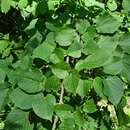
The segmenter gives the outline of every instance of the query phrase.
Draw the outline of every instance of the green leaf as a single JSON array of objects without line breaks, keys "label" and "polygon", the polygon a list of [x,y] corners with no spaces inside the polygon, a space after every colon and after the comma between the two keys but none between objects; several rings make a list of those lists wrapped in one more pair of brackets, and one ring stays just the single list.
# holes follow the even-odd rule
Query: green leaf
[{"label": "green leaf", "polygon": [[104,94],[103,93],[103,86],[102,79],[100,77],[96,77],[93,81],[93,85],[94,89],[98,96],[99,96],[103,98],[105,98]]},{"label": "green leaf", "polygon": [[80,19],[76,24],[76,29],[80,34],[84,34],[87,30],[87,29],[90,25],[90,24],[87,20],[83,19],[85,20]]},{"label": "green leaf", "polygon": [[123,67],[121,74],[130,82],[130,56],[128,55],[124,55],[122,59]]},{"label": "green leaf", "polygon": [[68,71],[70,68],[68,64],[64,62],[60,62],[60,63],[53,65],[50,66],[53,73],[55,75],[60,79],[64,79],[65,77],[69,75]]},{"label": "green leaf", "polygon": [[80,48],[81,48],[79,44],[75,42],[72,44],[71,44],[67,51],[67,54],[72,57],[77,58],[79,58],[81,56],[81,52]]},{"label": "green leaf", "polygon": [[72,111],[73,113],[74,109],[72,106],[71,106],[67,104],[56,104],[55,107],[55,111],[56,113],[62,111]]},{"label": "green leaf", "polygon": [[42,15],[44,15],[48,10],[48,6],[46,1],[45,0],[42,0],[38,1],[38,3],[36,9],[36,14],[37,16]]},{"label": "green leaf", "polygon": [[123,65],[121,60],[117,61],[113,61],[109,64],[106,64],[103,68],[105,69],[103,71],[108,74],[115,75],[119,74],[122,70],[123,69]]},{"label": "green leaf", "polygon": [[47,92],[51,92],[51,90],[56,91],[58,91],[60,88],[61,82],[59,78],[54,75],[51,76],[46,79],[45,85],[45,89]]},{"label": "green leaf", "polygon": [[122,81],[116,76],[112,76],[114,77],[107,77],[107,78],[103,80],[104,88],[104,93],[107,97],[108,96],[109,101],[110,101],[116,106],[117,106],[121,99],[123,95],[124,89],[124,85]]},{"label": "green leaf", "polygon": [[61,123],[62,124],[60,124],[58,129],[61,130],[75,130],[75,123],[73,118],[66,118],[68,119],[63,119]]},{"label": "green leaf", "polygon": [[79,76],[77,72],[71,72],[73,73],[69,73],[71,74],[67,76],[64,80],[63,85],[64,83],[64,88],[65,88],[67,92],[76,93],[76,91],[78,84],[79,80]]},{"label": "green leaf", "polygon": [[1,0],[1,9],[3,13],[7,13],[9,11],[11,4],[11,0]]},{"label": "green leaf", "polygon": [[8,115],[5,122],[5,130],[32,130],[33,129],[33,125],[31,125],[28,119],[29,117],[29,113],[23,111],[19,109],[13,109]]},{"label": "green leaf", "polygon": [[125,12],[128,13],[130,12],[130,7],[129,9],[130,5],[130,1],[128,0],[123,0],[122,5]]},{"label": "green leaf", "polygon": [[84,80],[80,79],[78,83],[77,90],[76,88],[76,93],[83,97],[87,95],[89,90],[91,86],[91,81],[89,80]]},{"label": "green leaf", "polygon": [[21,10],[22,9],[27,6],[28,2],[28,0],[20,0],[18,4],[18,6]]},{"label": "green leaf", "polygon": [[108,0],[107,2],[107,6],[111,11],[115,11],[117,8],[117,4],[115,0]]},{"label": "green leaf", "polygon": [[35,98],[35,96],[38,96],[36,95],[30,95],[24,92],[18,88],[16,88],[12,93],[10,96],[10,97],[13,102],[14,104],[15,102],[15,106],[19,107],[20,109],[27,110],[32,108],[32,104]]},{"label": "green leaf", "polygon": [[93,54],[88,56],[86,59],[78,61],[75,67],[75,69],[79,70],[79,71],[83,69],[89,69],[98,68],[104,65],[108,60],[110,56],[110,54],[106,51],[102,49],[98,50],[95,54],[94,52]]},{"label": "green leaf", "polygon": [[80,111],[81,110],[78,110],[74,112],[74,116],[75,122],[79,127],[83,127],[84,123],[84,118]]},{"label": "green leaf", "polygon": [[0,83],[4,83],[5,78],[6,76],[6,72],[2,69],[0,67]]},{"label": "green leaf", "polygon": [[[45,78],[40,71],[36,70],[30,70],[23,73],[20,73],[22,74],[22,77],[20,77],[19,82],[18,80],[18,85],[20,88],[28,93],[36,93],[42,91],[44,88],[44,82]],[[18,75],[20,76],[21,76],[21,75]]]},{"label": "green leaf", "polygon": [[97,41],[95,41],[91,39],[92,40],[86,41],[86,43],[85,44],[82,52],[86,55],[95,53],[95,49],[96,50],[100,49],[97,43],[95,42]]},{"label": "green leaf", "polygon": [[89,28],[88,26],[87,32],[84,33],[81,37],[81,38],[85,43],[86,45],[87,43],[88,42],[94,40],[94,39],[96,36],[96,28],[94,26],[90,26]]},{"label": "green leaf", "polygon": [[96,6],[97,6],[104,9],[104,4],[95,0],[84,0],[84,2],[87,7]]},{"label": "green leaf", "polygon": [[5,40],[0,40],[0,53],[2,53],[8,46],[9,45],[9,41]]},{"label": "green leaf", "polygon": [[100,39],[97,44],[98,44],[99,47],[105,49],[110,51],[108,52],[113,52],[116,48],[118,44],[118,43],[117,39],[114,39],[114,37],[106,36],[101,36]]},{"label": "green leaf", "polygon": [[89,99],[91,100],[88,100],[84,103],[83,107],[83,111],[87,113],[92,113],[97,111],[97,109],[93,99]]},{"label": "green leaf", "polygon": [[107,13],[105,13],[101,15],[96,18],[96,23],[97,29],[99,33],[113,33],[118,30],[119,26],[120,27],[123,20],[123,18],[117,14],[111,15]]},{"label": "green leaf", "polygon": [[55,48],[52,44],[45,42],[44,42],[36,48],[33,53],[33,57],[36,58],[40,58],[46,61],[47,62],[49,62],[49,59],[51,55]]},{"label": "green leaf", "polygon": [[9,92],[11,91],[9,89],[8,86],[9,88],[8,84],[4,83],[0,83],[0,113],[4,108],[5,106],[8,101]]},{"label": "green leaf", "polygon": [[122,35],[120,39],[119,44],[126,53],[130,54],[130,43],[129,45],[130,41],[130,33],[126,33]]},{"label": "green leaf", "polygon": [[74,40],[75,36],[76,38],[76,34],[75,30],[74,30],[70,28],[66,28],[62,29],[57,32],[56,32],[55,36],[56,35],[55,39],[57,43],[61,46],[67,46],[71,45]]},{"label": "green leaf", "polygon": [[53,53],[52,53],[50,57],[50,61],[54,64],[60,63],[60,62],[64,61],[64,50],[61,48],[56,48]]},{"label": "green leaf", "polygon": [[35,101],[35,103],[34,101],[32,107],[33,105],[33,109],[36,114],[37,115],[43,119],[49,120],[52,121],[52,118],[54,109],[54,105],[52,103],[52,98],[49,99],[51,100],[46,99],[41,97],[42,98],[37,98]]}]

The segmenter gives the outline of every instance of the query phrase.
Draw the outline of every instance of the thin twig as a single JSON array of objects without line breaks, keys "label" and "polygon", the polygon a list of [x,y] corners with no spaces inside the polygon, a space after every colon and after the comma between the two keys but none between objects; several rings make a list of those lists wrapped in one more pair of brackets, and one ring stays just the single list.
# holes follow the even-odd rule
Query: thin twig
[{"label": "thin twig", "polygon": [[[64,104],[63,98],[64,96],[64,87],[63,82],[62,80],[61,86],[61,90],[59,102],[58,104]],[[55,115],[54,122],[53,123],[52,130],[56,130],[56,125],[58,121],[58,117],[59,116]],[[69,63],[69,57],[66,57],[66,63]]]},{"label": "thin twig", "polygon": [[[60,99],[58,104],[63,104],[64,89],[63,82],[61,84],[61,88]],[[58,117],[59,116],[55,115],[54,122],[53,123],[52,130],[56,130],[56,125],[58,121]]]}]

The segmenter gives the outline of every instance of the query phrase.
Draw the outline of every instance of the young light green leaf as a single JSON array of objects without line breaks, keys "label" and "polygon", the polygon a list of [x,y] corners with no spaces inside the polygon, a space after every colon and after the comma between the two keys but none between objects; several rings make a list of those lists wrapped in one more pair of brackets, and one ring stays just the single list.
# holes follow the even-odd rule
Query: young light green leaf
[{"label": "young light green leaf", "polygon": [[28,0],[20,0],[18,4],[18,6],[21,10],[22,9],[27,6],[28,2]]},{"label": "young light green leaf", "polygon": [[3,13],[7,13],[9,11],[11,4],[11,0],[1,0],[1,9]]},{"label": "young light green leaf", "polygon": [[130,1],[128,0],[123,0],[122,5],[124,9],[125,12],[128,13],[130,12],[130,7],[129,9],[130,5]]},{"label": "young light green leaf", "polygon": [[107,6],[111,11],[115,11],[117,8],[117,4],[115,0],[108,0],[107,2]]}]

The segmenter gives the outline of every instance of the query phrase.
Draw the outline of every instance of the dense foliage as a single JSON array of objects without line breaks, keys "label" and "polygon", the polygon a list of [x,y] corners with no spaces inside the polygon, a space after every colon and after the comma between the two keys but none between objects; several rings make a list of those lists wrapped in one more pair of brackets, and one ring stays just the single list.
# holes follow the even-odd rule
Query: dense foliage
[{"label": "dense foliage", "polygon": [[0,10],[0,129],[9,130],[130,130],[130,0],[1,0],[0,5],[1,9]]}]

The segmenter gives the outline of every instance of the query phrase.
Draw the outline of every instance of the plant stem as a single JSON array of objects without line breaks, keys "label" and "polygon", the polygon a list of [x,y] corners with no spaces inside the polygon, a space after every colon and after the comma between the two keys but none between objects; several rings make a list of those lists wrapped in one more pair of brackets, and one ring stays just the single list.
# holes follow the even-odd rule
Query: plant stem
[{"label": "plant stem", "polygon": [[[63,82],[62,80],[61,86],[61,90],[59,102],[58,104],[64,104],[63,98],[64,94],[64,87]],[[58,116],[56,114],[54,120],[52,127],[52,130],[56,130],[56,125],[58,121]],[[69,63],[69,57],[66,57],[66,63]]]},{"label": "plant stem", "polygon": [[[63,104],[63,100],[64,90],[63,81],[61,85],[61,90],[60,99],[58,104]],[[55,115],[54,122],[53,123],[52,130],[56,130],[56,125],[58,121],[58,117],[59,116]]]}]

